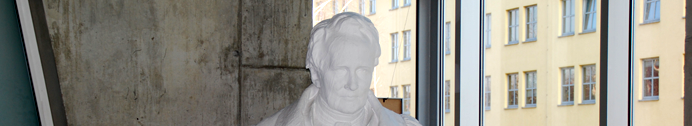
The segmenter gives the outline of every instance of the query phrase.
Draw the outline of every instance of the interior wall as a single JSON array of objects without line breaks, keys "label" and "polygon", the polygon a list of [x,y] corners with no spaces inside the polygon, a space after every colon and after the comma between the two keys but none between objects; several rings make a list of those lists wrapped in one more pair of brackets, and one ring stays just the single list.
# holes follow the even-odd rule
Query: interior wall
[{"label": "interior wall", "polygon": [[69,125],[253,125],[297,99],[305,88],[310,84],[309,74],[305,68],[305,59],[310,31],[312,27],[312,0],[113,0],[43,0],[51,42],[54,52],[67,121]]}]

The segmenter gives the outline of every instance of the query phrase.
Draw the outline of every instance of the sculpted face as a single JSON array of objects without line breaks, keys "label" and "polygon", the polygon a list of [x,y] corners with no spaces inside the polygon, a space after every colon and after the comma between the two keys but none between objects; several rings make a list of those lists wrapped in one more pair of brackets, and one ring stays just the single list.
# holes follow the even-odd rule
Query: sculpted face
[{"label": "sculpted face", "polygon": [[368,44],[368,40],[363,37],[348,35],[341,35],[336,37],[333,43],[329,47],[329,62],[323,66],[322,85],[319,92],[330,107],[344,113],[353,113],[363,108],[367,100],[373,70],[375,66],[376,59],[375,54]]}]

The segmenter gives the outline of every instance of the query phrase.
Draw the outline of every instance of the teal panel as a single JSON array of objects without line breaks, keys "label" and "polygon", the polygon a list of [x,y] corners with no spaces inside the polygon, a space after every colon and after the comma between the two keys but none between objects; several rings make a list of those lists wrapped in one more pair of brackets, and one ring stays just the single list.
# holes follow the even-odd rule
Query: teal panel
[{"label": "teal panel", "polygon": [[7,126],[31,126],[40,125],[37,109],[26,58],[24,45],[22,40],[21,31],[16,8],[15,0],[0,0],[0,125]]}]

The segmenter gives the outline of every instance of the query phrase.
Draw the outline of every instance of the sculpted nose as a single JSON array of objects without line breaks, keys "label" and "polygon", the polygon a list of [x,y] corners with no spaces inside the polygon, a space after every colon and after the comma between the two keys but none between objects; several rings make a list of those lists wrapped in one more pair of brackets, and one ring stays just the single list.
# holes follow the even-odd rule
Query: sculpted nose
[{"label": "sculpted nose", "polygon": [[354,75],[349,75],[348,78],[349,78],[347,83],[344,87],[344,88],[349,90],[354,91],[357,89],[358,89],[358,84],[355,82],[357,82],[356,80],[356,76]]}]

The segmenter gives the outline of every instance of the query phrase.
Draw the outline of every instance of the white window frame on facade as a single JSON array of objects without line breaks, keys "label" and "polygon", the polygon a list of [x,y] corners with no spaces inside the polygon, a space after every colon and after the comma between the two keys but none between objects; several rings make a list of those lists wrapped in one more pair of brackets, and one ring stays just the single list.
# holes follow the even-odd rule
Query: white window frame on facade
[{"label": "white window frame on facade", "polygon": [[491,35],[492,27],[491,28],[492,15],[490,13],[485,15],[484,24],[484,36],[483,40],[485,44],[485,48],[491,48]]},{"label": "white window frame on facade", "polygon": [[365,0],[360,0],[360,4],[359,2],[360,6],[361,15],[366,15],[366,9],[364,8],[366,8],[365,4]]},{"label": "white window frame on facade", "polygon": [[446,22],[444,25],[444,34],[445,50],[445,55],[447,55],[451,54],[451,46],[450,48],[451,34],[450,30],[451,28],[451,22]]},{"label": "white window frame on facade", "polygon": [[596,88],[595,86],[594,88],[596,81],[595,76],[597,75],[596,72],[597,71],[595,65],[586,65],[588,66],[583,66],[582,73],[583,73],[582,80],[582,104],[594,104],[596,99],[595,96],[594,92]]},{"label": "white window frame on facade", "polygon": [[445,89],[445,93],[444,97],[445,101],[444,100],[445,105],[444,107],[445,113],[449,113],[451,109],[449,108],[451,108],[450,89],[451,88],[450,85],[450,80],[446,80],[445,83],[444,87]]},{"label": "white window frame on facade", "polygon": [[516,44],[518,44],[519,40],[519,32],[518,34],[519,24],[518,15],[519,9],[513,9],[507,11],[508,17],[508,41],[507,45]]},{"label": "white window frame on facade", "polygon": [[411,31],[409,30],[407,31],[403,31],[404,43],[404,57],[403,61],[406,61],[411,59]]},{"label": "white window frame on facade", "polygon": [[348,1],[350,0],[342,0],[343,8],[341,12],[347,12],[348,10],[349,5],[348,7]]},{"label": "white window frame on facade", "polygon": [[648,23],[659,22],[660,20],[660,0],[645,0],[643,12],[643,17],[644,23]]},{"label": "white window frame on facade", "polygon": [[410,6],[411,4],[411,0],[404,0],[404,5],[402,6]]},{"label": "white window frame on facade", "polygon": [[392,0],[392,8],[390,9],[395,9],[399,8],[399,0]]},{"label": "white window frame on facade", "polygon": [[391,62],[397,62],[398,60],[398,33],[392,33],[391,35],[390,33],[391,39],[391,44],[392,42],[391,49],[391,54],[392,52],[391,58]]},{"label": "white window frame on facade", "polygon": [[584,13],[583,22],[583,33],[591,32],[595,32],[596,28],[596,24],[595,24],[597,21],[596,13],[597,9],[597,5],[596,0],[583,0]]},{"label": "white window frame on facade", "polygon": [[393,98],[398,98],[398,86],[391,86],[390,89],[390,97]]},{"label": "white window frame on facade", "polygon": [[[659,90],[660,91],[659,86],[660,88],[660,79],[659,81],[660,72],[657,72],[660,67],[660,60],[657,56],[657,58],[652,58],[642,59],[642,73],[641,78],[642,76],[642,83],[641,81],[642,87],[642,100],[657,100],[659,99],[660,92],[659,93],[659,94],[654,94],[655,90]],[[649,74],[652,76],[645,76],[647,75],[646,71],[647,67],[647,65],[652,65]],[[647,86],[646,81],[651,82],[651,90],[647,91]],[[658,84],[653,84],[658,80]],[[647,95],[647,92],[650,93],[651,94]],[[659,65],[657,68],[655,65]],[[658,75],[655,73],[659,73]]]},{"label": "white window frame on facade", "polygon": [[561,68],[561,86],[560,90],[561,94],[560,97],[561,105],[573,105],[574,103],[574,95],[576,91],[575,92],[574,83],[574,67],[564,67],[566,68]]},{"label": "white window frame on facade", "polygon": [[[409,111],[410,107],[411,102],[410,100],[411,94],[410,89],[410,85],[404,85],[402,86],[403,88],[404,94],[402,95],[404,95],[402,99],[402,101],[404,105],[402,109],[403,109],[402,113],[405,114],[410,114],[410,109]],[[407,105],[409,108],[406,108]]]},{"label": "white window frame on facade", "polygon": [[376,12],[376,0],[370,0],[370,7],[369,5],[370,9],[370,14],[375,14]]},{"label": "white window frame on facade", "polygon": [[526,72],[525,75],[526,88],[525,91],[525,99],[526,99],[525,103],[525,107],[536,107],[537,99],[537,84],[536,79],[537,81],[536,71],[531,71],[533,72]]},{"label": "white window frame on facade", "polygon": [[574,4],[574,0],[563,0],[562,3],[562,36],[565,36],[574,35],[574,28],[575,22],[574,24],[575,18],[575,13]]},{"label": "white window frame on facade", "polygon": [[517,108],[519,103],[519,89],[518,75],[517,73],[513,73],[511,74],[507,74],[507,85],[508,89],[507,91],[508,95],[507,102],[507,108]]},{"label": "white window frame on facade", "polygon": [[526,7],[526,42],[536,41],[537,39],[537,5],[534,5]]},{"label": "white window frame on facade", "polygon": [[485,76],[484,78],[485,80],[484,88],[485,86],[484,93],[485,94],[484,97],[486,99],[482,99],[484,100],[484,106],[485,110],[490,110],[491,108],[491,76]]}]

